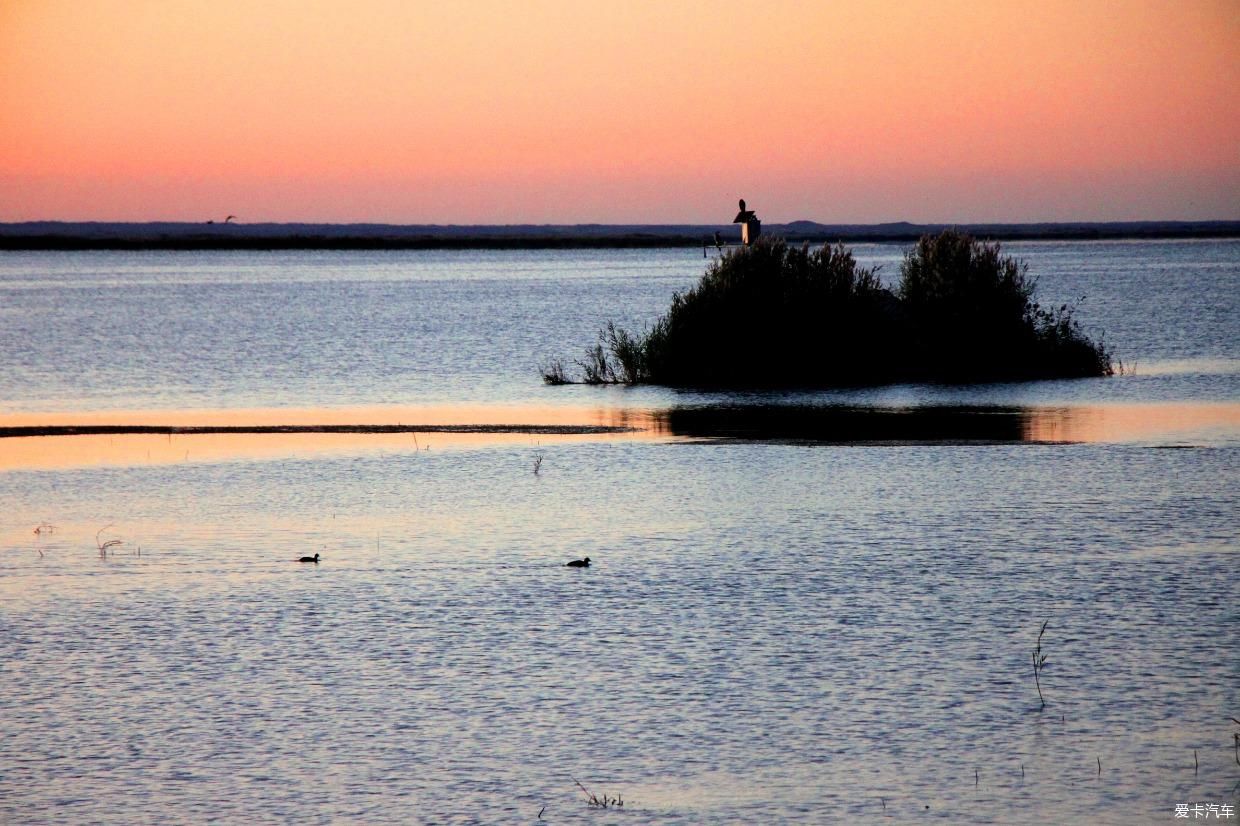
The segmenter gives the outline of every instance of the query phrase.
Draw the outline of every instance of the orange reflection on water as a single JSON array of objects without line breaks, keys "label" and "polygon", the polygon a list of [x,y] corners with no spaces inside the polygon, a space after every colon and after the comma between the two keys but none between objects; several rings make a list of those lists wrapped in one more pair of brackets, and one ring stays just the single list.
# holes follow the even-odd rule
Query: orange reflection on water
[{"label": "orange reflection on water", "polygon": [[[104,412],[0,415],[0,427],[99,426],[217,427],[354,427],[399,426],[411,428],[406,432],[180,433],[136,433],[0,437],[0,471],[280,458],[472,448],[499,445],[537,446],[565,441],[658,440],[702,434],[672,433],[667,411],[588,407],[446,405],[415,407]],[[1114,442],[1211,443],[1240,441],[1240,404],[1235,403],[1094,405],[1064,407],[960,411],[966,426],[953,428],[950,441],[969,439],[968,416],[976,416],[979,428],[994,415],[1012,416],[1011,440],[1029,442]],[[487,429],[513,426],[559,428],[558,432],[506,432]],[[469,427],[472,432],[419,430],[437,427]],[[898,427],[890,439],[894,444],[911,438]],[[993,430],[978,429],[980,441],[994,440]],[[616,428],[602,432],[573,432],[572,428]],[[831,443],[846,444],[850,441],[835,434]]]},{"label": "orange reflection on water", "polygon": [[148,425],[177,427],[225,426],[234,427],[341,425],[522,425],[644,427],[650,422],[648,412],[640,409],[589,406],[447,404],[439,405],[331,407],[321,408],[145,409],[71,412],[0,413],[0,427],[73,426],[115,425],[122,426]]},{"label": "orange reflection on water", "polygon": [[[412,432],[384,433],[360,432],[101,434],[11,437],[0,439],[0,470],[69,468],[104,465],[112,466],[393,452],[404,453],[510,444],[536,446],[553,442],[660,438],[660,431],[646,411],[578,407],[452,406],[301,409],[115,411],[102,412],[0,415],[0,427],[99,426],[219,427],[322,426],[412,426]],[[584,427],[626,428],[622,431],[584,433],[472,432],[417,431],[418,427],[480,427],[530,426],[563,428]]]},{"label": "orange reflection on water", "polygon": [[1188,441],[1197,442],[1240,438],[1240,403],[1168,403],[1164,404],[1116,404],[1030,409],[1026,415],[1024,436],[1027,441],[1050,442],[1089,442]]}]

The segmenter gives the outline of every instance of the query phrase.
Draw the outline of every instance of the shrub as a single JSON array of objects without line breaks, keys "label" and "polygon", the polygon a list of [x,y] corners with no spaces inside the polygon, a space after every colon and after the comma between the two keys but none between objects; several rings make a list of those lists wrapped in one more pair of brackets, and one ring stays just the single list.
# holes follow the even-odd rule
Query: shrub
[{"label": "shrub", "polygon": [[[998,245],[982,243],[952,230],[924,238],[905,256],[897,294],[883,287],[875,271],[858,267],[850,251],[842,245],[789,247],[781,238],[762,238],[754,245],[730,250],[710,264],[699,283],[684,294],[674,294],[669,310],[640,338],[609,323],[579,365],[584,383],[654,383],[675,386],[720,387],[806,387],[886,383],[897,381],[987,381],[1030,378],[1111,375],[1111,360],[1106,348],[1086,338],[1067,305],[1047,311],[1033,300],[1035,285],[1024,264],[1002,256]],[[543,372],[548,384],[568,381],[557,361]]]},{"label": "shrub", "polygon": [[813,250],[788,246],[782,239],[766,239],[754,245],[729,251],[710,266],[700,283],[683,295],[674,296],[670,310],[643,340],[647,379],[660,384],[710,386],[805,386],[854,383],[879,379],[887,374],[888,337],[896,332],[896,300],[872,271],[858,268],[851,252],[841,245]]},{"label": "shrub", "polygon": [[1034,300],[1036,281],[1028,276],[1026,264],[1001,255],[999,244],[980,242],[963,233],[947,230],[936,236],[923,236],[906,255],[902,267],[899,295],[907,313],[916,368],[914,377],[938,381],[979,381],[1112,375],[1111,358],[1105,347],[1089,340],[1073,317],[1073,309],[1066,305],[1047,311]]}]

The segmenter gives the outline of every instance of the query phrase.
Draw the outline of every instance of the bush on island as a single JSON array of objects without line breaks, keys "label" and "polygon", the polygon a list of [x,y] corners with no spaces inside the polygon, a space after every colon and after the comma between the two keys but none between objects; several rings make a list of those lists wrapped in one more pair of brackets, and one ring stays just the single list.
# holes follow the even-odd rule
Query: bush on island
[{"label": "bush on island", "polygon": [[965,234],[949,230],[934,236],[923,236],[906,255],[902,267],[899,294],[909,322],[909,333],[918,368],[914,378],[935,381],[993,381],[1113,375],[1111,356],[1104,344],[1091,341],[1073,317],[1074,308],[1066,304],[1048,310],[1035,301],[1036,281],[1028,276],[1027,264],[1002,255],[998,244],[980,242]]},{"label": "bush on island", "polygon": [[[1047,311],[1034,300],[1035,285],[1024,263],[1002,256],[999,247],[951,230],[923,238],[905,256],[897,291],[884,288],[874,270],[858,267],[850,251],[842,245],[790,247],[782,238],[763,238],[753,245],[731,249],[710,265],[698,284],[683,294],[674,294],[669,311],[640,337],[609,323],[578,365],[583,383],[647,383],[687,387],[819,387],[915,381],[965,382],[1112,375],[1111,354],[1084,334],[1068,305]],[[559,360],[543,369],[544,380],[555,385],[571,381]]]}]

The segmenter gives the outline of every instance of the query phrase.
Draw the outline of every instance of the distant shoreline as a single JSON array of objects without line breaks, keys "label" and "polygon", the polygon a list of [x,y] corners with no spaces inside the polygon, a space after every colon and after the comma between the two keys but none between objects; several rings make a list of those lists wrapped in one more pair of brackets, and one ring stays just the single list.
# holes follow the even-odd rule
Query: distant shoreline
[{"label": "distant shoreline", "polygon": [[[714,244],[715,232],[728,246],[741,243],[736,225],[394,225],[368,224],[117,223],[28,222],[0,224],[0,250],[385,250],[693,248]],[[766,224],[764,234],[781,236],[793,242],[830,243],[908,243],[952,225],[979,238],[1002,241],[1064,241],[1240,238],[1240,221],[1177,221],[1011,224],[922,224],[828,225],[799,220],[788,224]]]}]

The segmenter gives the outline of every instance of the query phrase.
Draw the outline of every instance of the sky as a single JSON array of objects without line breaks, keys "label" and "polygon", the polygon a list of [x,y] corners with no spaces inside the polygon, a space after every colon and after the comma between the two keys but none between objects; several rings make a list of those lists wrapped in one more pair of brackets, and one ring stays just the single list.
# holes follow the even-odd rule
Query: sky
[{"label": "sky", "polygon": [[767,222],[806,219],[830,223],[1240,219],[1240,0],[908,0],[777,2],[384,0],[0,0],[0,220],[202,221],[234,214],[243,222],[524,223],[728,223],[741,196]]}]

